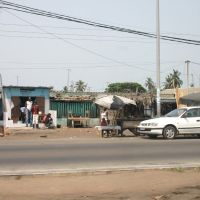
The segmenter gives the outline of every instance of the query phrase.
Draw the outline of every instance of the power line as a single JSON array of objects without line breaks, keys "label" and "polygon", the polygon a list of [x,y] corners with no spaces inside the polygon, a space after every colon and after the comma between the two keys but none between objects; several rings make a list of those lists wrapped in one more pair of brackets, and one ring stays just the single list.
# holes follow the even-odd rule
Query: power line
[{"label": "power line", "polygon": [[[65,42],[71,45],[81,49],[88,52],[96,55],[101,57],[105,59],[116,63],[119,64],[126,66],[131,67],[137,68],[141,70],[149,71],[151,70],[145,69],[147,68],[142,68],[137,66],[133,66],[129,64],[119,61],[113,59],[102,55],[93,51],[80,46],[81,45],[77,45],[71,42],[67,41],[64,39],[60,37],[53,33],[51,33],[45,30],[40,27],[29,22],[28,21],[21,18],[8,11],[5,11],[13,15],[24,22],[25,22],[33,26],[34,27],[39,28],[37,29],[41,30],[46,33],[50,35],[52,35],[56,38]],[[151,71],[153,72],[154,72],[156,71]]]},{"label": "power line", "polygon": [[[58,35],[67,35],[72,36],[87,37],[98,37],[105,38],[103,37],[108,38],[115,38],[128,39],[126,38],[131,39],[138,39],[138,37],[130,37],[110,35],[104,35],[100,34],[102,35],[86,34],[82,34],[66,33],[56,33],[50,32],[50,33]],[[14,33],[18,33],[33,34],[41,34],[43,35],[47,33],[42,32],[26,31],[18,31],[14,30],[16,31],[8,30],[0,30],[0,32]]]},{"label": "power line", "polygon": [[[57,29],[63,29],[78,30],[85,30],[94,31],[98,30],[99,32],[99,30],[104,31],[110,31],[105,29],[104,30],[100,28],[96,27],[95,29],[95,27],[91,28],[75,27],[59,26],[40,25],[40,27],[46,28]],[[12,26],[25,27],[29,27],[32,25],[24,24],[18,24],[4,23],[0,23],[0,25],[5,26]]]},{"label": "power line", "polygon": [[[25,65],[41,65],[45,66],[60,65],[66,65],[66,63],[72,65],[82,65],[80,66],[87,65],[87,66],[89,65],[101,67],[111,66],[113,67],[117,65],[109,65],[108,63],[104,63],[88,62],[67,62],[69,61],[63,62],[34,62],[18,61],[14,61],[0,60],[0,63],[7,64]],[[135,65],[150,66],[155,65],[155,62],[148,62],[140,63],[136,63],[132,61],[129,61],[128,63],[129,65],[133,64]],[[163,61],[165,62],[161,62],[161,64],[178,64],[183,63],[180,61]],[[123,65],[118,65],[121,66]]]},{"label": "power line", "polygon": [[[95,28],[90,28],[76,27],[60,26],[41,25],[39,26],[44,28],[59,29],[63,29],[78,30],[95,31],[110,31],[106,29],[102,29],[97,27],[98,28],[93,27]],[[184,36],[200,37],[200,35],[198,34],[182,33],[168,32],[162,31],[164,34]],[[25,24],[27,25],[23,24],[9,23],[0,23],[1,26],[9,26],[26,27],[31,27],[31,25]],[[116,37],[121,37],[119,36],[113,36]]]},{"label": "power line", "polygon": [[112,58],[105,56],[94,51],[81,46],[74,43],[70,41],[66,41],[68,40],[62,38],[59,36],[57,36],[57,35],[47,31],[40,27],[26,20],[25,20],[18,16],[8,11],[5,11],[12,15],[24,22],[25,22],[42,31],[50,35],[51,35],[60,40],[75,47],[80,49],[89,53],[105,59],[116,63],[119,64],[130,67],[132,67],[142,70],[146,70],[145,68],[141,68],[137,66],[130,65],[124,62],[116,60]]},{"label": "power line", "polygon": [[200,63],[194,62],[191,61],[191,63],[198,65],[200,65]]},{"label": "power line", "polygon": [[[82,41],[87,41],[104,42],[109,42],[126,43],[140,43],[149,44],[153,44],[153,42],[144,41],[132,40],[123,40],[101,39],[84,38],[68,38],[64,37],[62,38],[67,40]],[[8,35],[0,34],[0,37],[15,38],[22,38],[31,39],[29,38],[34,39],[32,38],[39,39],[47,39],[54,40],[58,38],[53,37],[37,36],[33,36],[17,35]]]},{"label": "power line", "polygon": [[[155,42],[147,41],[141,41],[141,39],[143,40],[144,38],[140,38],[140,39],[136,37],[123,37],[117,36],[105,35],[107,36],[101,35],[96,35],[78,34],[73,34],[59,33],[55,33],[49,32],[49,33],[63,36],[66,35],[82,37],[100,37],[101,39],[87,38],[69,38],[63,37],[63,39],[75,40],[84,41],[92,41],[103,42],[101,41],[108,42],[119,42],[130,43],[128,42],[137,43],[152,44]],[[8,35],[0,34],[1,37],[6,37],[27,38],[27,39],[29,38],[46,39],[58,39],[54,37],[36,36],[16,35]],[[31,34],[35,34],[44,35],[48,33],[45,33],[29,31],[20,31],[4,30],[0,30],[0,32],[13,33],[20,33]],[[108,38],[133,39],[138,39],[136,40],[123,40],[107,39],[103,39],[101,38]],[[165,44],[169,44],[169,42],[165,42]]]},{"label": "power line", "polygon": [[[1,7],[7,9],[36,15],[48,17],[56,19],[65,20],[78,23],[106,29],[117,31],[130,33],[138,35],[152,38],[156,38],[157,36],[154,34],[146,32],[138,31],[130,29],[118,27],[116,26],[108,25],[87,20],[86,20],[79,18],[72,17],[51,12],[43,11],[45,10],[36,9],[18,4],[11,3],[6,1],[1,1],[1,2],[4,6]],[[183,43],[187,44],[200,45],[200,41],[182,38],[166,36],[160,36],[161,39],[170,41]]]}]

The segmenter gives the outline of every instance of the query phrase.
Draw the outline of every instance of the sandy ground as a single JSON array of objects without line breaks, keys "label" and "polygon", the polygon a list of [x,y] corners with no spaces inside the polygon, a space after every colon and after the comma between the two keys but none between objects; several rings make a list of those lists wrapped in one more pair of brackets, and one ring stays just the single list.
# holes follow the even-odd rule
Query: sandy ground
[{"label": "sandy ground", "polygon": [[110,200],[114,199],[119,200],[152,200],[150,199],[159,200],[196,200],[200,199],[200,169],[194,169],[192,170],[151,170],[115,172],[89,174],[91,173],[79,174],[51,175],[45,176],[24,176],[0,177],[0,186],[1,190],[0,195],[0,200],[37,200],[76,200],[80,199],[89,200]]},{"label": "sandy ground", "polygon": [[7,129],[5,133],[5,136],[0,138],[0,140],[21,140],[25,139],[30,140],[35,139],[46,138],[48,139],[61,138],[101,138],[101,136],[97,129],[93,128],[70,128],[66,127],[53,129],[46,129],[42,128],[38,129],[33,129],[29,127],[27,128],[25,127],[23,128]]},{"label": "sandy ground", "polygon": [[[0,200],[36,200],[76,200],[80,199],[89,200],[136,200],[148,200],[152,199],[157,200],[175,200],[179,199],[184,200],[200,200],[200,168],[196,168],[194,169],[147,170],[112,172],[85,173],[71,174],[65,174],[29,176],[4,176],[0,177]],[[102,138],[96,129],[90,128],[80,128],[76,129],[68,128],[61,128],[54,130],[40,130],[24,129],[10,130],[8,135],[0,138],[0,140],[20,140],[25,139],[29,140],[45,138],[47,139],[67,137],[72,138]],[[128,136],[134,136],[128,133],[127,133]]]}]

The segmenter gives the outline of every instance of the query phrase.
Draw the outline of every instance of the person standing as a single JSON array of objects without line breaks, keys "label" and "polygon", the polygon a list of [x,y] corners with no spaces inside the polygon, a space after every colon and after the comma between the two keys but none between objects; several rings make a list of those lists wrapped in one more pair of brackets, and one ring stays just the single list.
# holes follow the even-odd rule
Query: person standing
[{"label": "person standing", "polygon": [[101,114],[101,123],[108,125],[109,124],[108,115],[108,109],[106,108],[104,108],[103,112]]},{"label": "person standing", "polygon": [[39,106],[35,100],[32,106],[32,110],[33,120],[33,128],[39,128]]},{"label": "person standing", "polygon": [[33,103],[31,99],[31,97],[29,97],[25,104],[24,115],[25,113],[25,119],[26,127],[28,127],[29,122],[30,124],[31,127],[32,125],[32,111],[31,113],[32,107],[32,103]]}]

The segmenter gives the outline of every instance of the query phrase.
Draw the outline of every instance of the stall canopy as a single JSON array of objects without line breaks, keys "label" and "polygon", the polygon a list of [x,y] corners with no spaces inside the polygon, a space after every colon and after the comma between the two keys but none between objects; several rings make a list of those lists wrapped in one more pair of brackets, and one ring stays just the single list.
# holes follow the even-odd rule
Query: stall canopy
[{"label": "stall canopy", "polygon": [[191,105],[192,104],[196,104],[194,105],[199,104],[200,104],[200,93],[193,93],[180,97],[180,102],[183,103]]},{"label": "stall canopy", "polygon": [[136,102],[135,101],[128,98],[116,95],[108,95],[106,96],[105,96],[98,98],[95,100],[95,104],[96,104],[105,108],[112,109],[119,109],[129,104],[136,105]]}]

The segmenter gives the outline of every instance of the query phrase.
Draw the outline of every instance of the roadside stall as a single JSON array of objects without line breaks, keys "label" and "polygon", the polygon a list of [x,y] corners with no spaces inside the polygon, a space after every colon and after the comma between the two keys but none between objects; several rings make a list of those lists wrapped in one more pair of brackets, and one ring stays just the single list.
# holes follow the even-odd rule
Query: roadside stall
[{"label": "roadside stall", "polygon": [[123,110],[126,105],[132,105],[136,106],[136,105],[135,101],[127,98],[115,95],[106,95],[95,100],[95,104],[99,105],[101,108],[101,112],[103,112],[102,110],[108,109],[108,113],[109,119],[107,123],[103,123],[102,120],[103,120],[101,117],[100,121],[100,125],[95,127],[101,132],[101,134],[102,137],[108,136],[106,137],[117,136],[122,136],[122,129],[121,125],[118,124],[118,120]]}]

